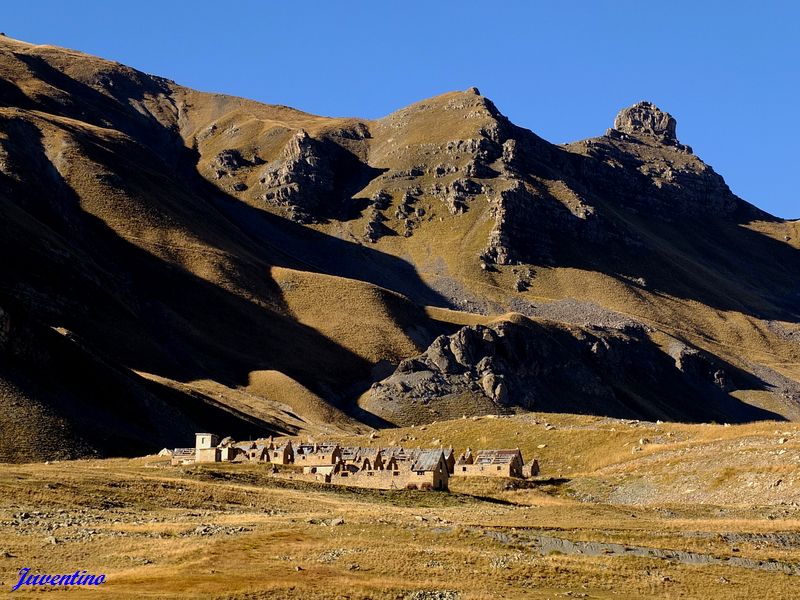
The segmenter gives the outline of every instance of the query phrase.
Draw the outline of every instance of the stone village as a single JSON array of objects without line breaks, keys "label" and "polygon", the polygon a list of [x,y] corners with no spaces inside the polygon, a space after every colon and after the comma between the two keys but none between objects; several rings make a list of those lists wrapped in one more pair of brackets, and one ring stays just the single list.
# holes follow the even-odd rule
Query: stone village
[{"label": "stone village", "polygon": [[[233,463],[272,463],[274,476],[289,479],[379,489],[448,490],[449,477],[470,476],[526,478],[540,474],[537,459],[525,463],[519,448],[472,451],[469,447],[456,459],[453,448],[424,449],[416,448],[343,446],[333,442],[309,442],[292,444],[291,440],[276,442],[271,438],[253,441],[236,442],[229,437],[219,440],[217,435],[210,433],[196,433],[195,447],[161,451],[160,456],[169,456],[172,466],[200,463],[228,462]],[[294,469],[278,469],[278,465],[294,465]]]}]

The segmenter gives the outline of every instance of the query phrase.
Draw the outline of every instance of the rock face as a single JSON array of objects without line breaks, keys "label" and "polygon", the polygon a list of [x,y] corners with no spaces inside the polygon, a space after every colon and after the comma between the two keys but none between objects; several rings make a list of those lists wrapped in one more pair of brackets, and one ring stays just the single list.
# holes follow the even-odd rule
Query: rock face
[{"label": "rock face", "polygon": [[280,158],[266,167],[261,182],[266,189],[264,199],[275,204],[288,206],[292,212],[293,219],[302,222],[313,222],[317,220],[321,206],[327,197],[334,195],[334,170],[329,152],[324,151],[324,146],[320,141],[310,137],[307,132],[301,129],[291,138],[282,151]]},{"label": "rock face", "polygon": [[[711,420],[730,413],[732,403],[725,393],[731,389],[732,377],[723,365],[697,349],[681,343],[672,357],[660,351],[638,326],[617,331],[562,327],[548,322],[540,323],[519,317],[487,326],[466,326],[454,334],[440,336],[419,356],[402,361],[391,376],[373,385],[363,407],[390,422],[405,425],[440,418],[454,418],[476,410],[502,413],[522,408],[542,411],[561,410],[580,413],[600,413],[627,418],[661,419],[665,408],[687,420]],[[758,408],[739,413],[740,419],[758,416]]]},{"label": "rock face", "polygon": [[314,137],[303,129],[299,129],[287,142],[277,159],[267,164],[259,181],[263,191],[262,198],[270,205],[287,209],[292,220],[302,223],[325,223],[332,219],[345,220],[352,218],[354,209],[351,196],[365,184],[374,174],[374,170],[363,162],[347,145],[353,145],[357,153],[359,143],[369,135],[365,125],[359,124],[355,127],[332,131],[329,135]]},{"label": "rock face", "polygon": [[614,129],[625,134],[636,135],[649,135],[659,138],[668,143],[677,143],[676,132],[676,120],[668,113],[662,111],[653,104],[647,101],[642,101],[619,112],[614,121]]}]

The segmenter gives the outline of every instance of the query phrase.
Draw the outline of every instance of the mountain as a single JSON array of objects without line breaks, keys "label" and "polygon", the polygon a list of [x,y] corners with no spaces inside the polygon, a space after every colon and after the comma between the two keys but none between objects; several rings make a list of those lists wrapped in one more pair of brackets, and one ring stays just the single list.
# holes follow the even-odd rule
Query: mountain
[{"label": "mountain", "polygon": [[2,38],[0,42],[0,325],[0,462],[91,455],[128,455],[179,444],[201,428],[237,435],[357,431],[375,425],[419,423],[467,414],[540,410],[668,420],[725,421],[800,417],[800,225],[765,213],[733,194],[722,178],[677,139],[675,119],[646,101],[622,111],[604,136],[557,146],[508,121],[476,88],[431,98],[374,121],[314,116],[291,108],[201,92],[75,51]]}]

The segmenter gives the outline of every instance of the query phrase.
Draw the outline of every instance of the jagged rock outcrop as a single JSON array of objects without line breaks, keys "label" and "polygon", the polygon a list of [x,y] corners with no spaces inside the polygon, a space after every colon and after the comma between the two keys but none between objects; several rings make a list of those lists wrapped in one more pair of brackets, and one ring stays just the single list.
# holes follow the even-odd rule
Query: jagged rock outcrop
[{"label": "jagged rock outcrop", "polygon": [[670,356],[674,359],[676,368],[687,377],[699,381],[710,382],[724,392],[732,391],[733,387],[731,382],[723,367],[708,354],[698,349],[676,341],[669,349]]},{"label": "jagged rock outcrop", "polygon": [[333,165],[329,151],[325,149],[324,144],[301,129],[291,137],[277,160],[268,164],[260,181],[265,189],[264,198],[267,202],[288,207],[294,220],[301,222],[317,222],[321,206],[335,192],[335,181]]},{"label": "jagged rock outcrop", "polygon": [[231,175],[240,169],[257,165],[264,162],[259,157],[255,156],[250,159],[246,159],[238,149],[226,149],[217,154],[212,163],[215,169],[215,175],[217,179],[222,177]]},{"label": "jagged rock outcrop", "polygon": [[[566,145],[567,152],[542,149],[537,138],[524,130],[504,127],[501,159],[494,165],[500,173],[487,194],[495,223],[481,261],[502,265],[520,263],[542,264],[586,263],[596,269],[608,252],[630,257],[634,265],[643,245],[639,232],[613,215],[621,207],[666,223],[689,217],[731,218],[735,212],[752,211],[743,201],[734,195],[721,177],[677,140],[675,118],[648,102],[641,102],[621,111],[606,136]],[[576,154],[586,158],[577,161]]]},{"label": "jagged rock outcrop", "polygon": [[373,385],[362,406],[384,419],[400,424],[418,423],[433,418],[451,418],[470,413],[478,396],[484,399],[477,404],[483,412],[490,407],[497,413],[521,408],[544,411],[555,410],[584,413],[596,412],[630,418],[662,418],[665,407],[689,420],[719,418],[735,400],[725,395],[731,388],[732,377],[721,364],[694,348],[681,343],[674,357],[664,354],[649,339],[643,329],[636,327],[613,331],[562,327],[552,323],[517,318],[487,326],[481,325],[464,327],[454,334],[440,336],[419,356],[402,361],[391,376]]},{"label": "jagged rock outcrop", "polygon": [[676,143],[676,121],[672,115],[662,111],[649,101],[642,101],[619,112],[614,121],[614,129],[619,132],[632,135],[651,135],[666,143]]},{"label": "jagged rock outcrop", "polygon": [[363,123],[356,123],[313,136],[303,129],[296,131],[287,142],[276,159],[267,164],[259,180],[263,193],[261,197],[267,204],[287,210],[291,219],[301,223],[325,223],[332,219],[347,220],[363,209],[366,203],[355,203],[352,196],[378,173],[363,161],[363,143],[369,136],[369,131]]}]

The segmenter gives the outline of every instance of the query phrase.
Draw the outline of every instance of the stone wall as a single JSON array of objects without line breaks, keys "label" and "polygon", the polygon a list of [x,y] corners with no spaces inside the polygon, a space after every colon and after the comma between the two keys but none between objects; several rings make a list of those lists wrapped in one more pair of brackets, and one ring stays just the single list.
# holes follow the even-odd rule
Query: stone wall
[{"label": "stone wall", "polygon": [[472,476],[495,477],[512,477],[512,464],[500,465],[490,465],[492,464],[482,465],[472,464],[470,465],[456,465],[454,471],[453,476]]}]

